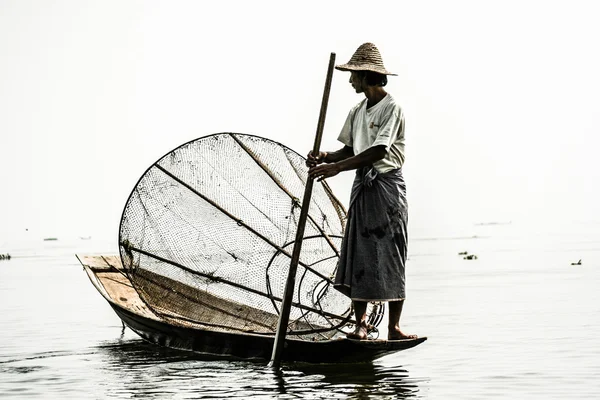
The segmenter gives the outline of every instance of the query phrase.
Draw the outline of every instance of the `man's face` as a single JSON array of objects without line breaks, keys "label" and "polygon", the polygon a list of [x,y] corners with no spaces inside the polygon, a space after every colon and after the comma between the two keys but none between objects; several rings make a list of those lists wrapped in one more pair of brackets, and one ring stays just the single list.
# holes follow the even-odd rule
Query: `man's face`
[{"label": "man's face", "polygon": [[360,77],[358,73],[354,71],[351,71],[351,75],[349,81],[354,89],[355,89],[356,93],[360,93],[364,92],[363,81]]}]

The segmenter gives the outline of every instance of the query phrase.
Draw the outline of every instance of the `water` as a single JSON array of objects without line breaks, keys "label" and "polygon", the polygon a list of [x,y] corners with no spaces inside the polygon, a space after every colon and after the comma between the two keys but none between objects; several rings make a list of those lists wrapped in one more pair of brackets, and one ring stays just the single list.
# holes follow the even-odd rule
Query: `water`
[{"label": "water", "polygon": [[[287,364],[276,374],[262,363],[212,360],[147,344],[122,326],[118,317],[93,287],[73,254],[80,253],[116,253],[115,243],[76,239],[45,242],[40,239],[0,240],[0,253],[10,252],[13,258],[0,264],[0,399],[89,399],[152,398],[156,399],[229,398],[285,399],[356,398],[474,399],[505,398],[532,399],[600,398],[600,294],[600,223],[571,224],[568,228],[539,230],[514,224],[472,226],[462,233],[433,238],[415,238],[410,242],[407,300],[402,321],[406,332],[429,336],[429,340],[419,346],[367,364],[341,365]],[[463,260],[461,250],[478,255],[478,260]],[[582,266],[570,265],[582,258]]]}]

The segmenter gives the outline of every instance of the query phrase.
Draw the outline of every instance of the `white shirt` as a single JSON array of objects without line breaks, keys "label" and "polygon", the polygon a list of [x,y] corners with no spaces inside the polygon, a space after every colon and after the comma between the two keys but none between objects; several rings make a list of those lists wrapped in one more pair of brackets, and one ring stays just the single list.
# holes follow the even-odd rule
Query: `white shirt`
[{"label": "white shirt", "polygon": [[384,145],[387,152],[386,156],[372,165],[380,173],[384,173],[394,169],[401,168],[405,160],[404,151],[404,116],[402,110],[389,93],[375,105],[367,109],[367,102],[366,98],[351,109],[338,138],[344,145],[352,147],[355,155],[360,153],[373,146]]}]

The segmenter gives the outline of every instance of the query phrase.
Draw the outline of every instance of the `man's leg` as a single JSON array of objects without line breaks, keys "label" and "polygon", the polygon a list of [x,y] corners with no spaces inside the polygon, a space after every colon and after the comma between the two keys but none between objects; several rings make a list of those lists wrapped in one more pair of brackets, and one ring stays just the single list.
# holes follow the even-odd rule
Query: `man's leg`
[{"label": "man's leg", "polygon": [[355,331],[347,334],[347,338],[351,339],[363,340],[367,339],[367,333],[368,335],[366,319],[367,302],[361,301],[353,301],[354,310],[355,314],[356,322],[356,327]]},{"label": "man's leg", "polygon": [[400,330],[400,326],[399,321],[401,316],[404,300],[397,301],[389,301],[389,315],[388,336],[388,340],[410,339],[417,338],[417,335],[409,335],[404,333]]}]

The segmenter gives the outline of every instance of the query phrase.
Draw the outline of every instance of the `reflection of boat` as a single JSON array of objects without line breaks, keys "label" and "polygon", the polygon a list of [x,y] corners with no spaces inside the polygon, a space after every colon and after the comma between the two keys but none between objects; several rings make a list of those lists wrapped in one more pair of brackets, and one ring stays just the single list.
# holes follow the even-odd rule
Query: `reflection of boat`
[{"label": "reflection of boat", "polygon": [[[152,343],[172,348],[220,356],[246,359],[269,360],[274,340],[274,334],[261,334],[246,332],[235,332],[219,329],[219,321],[210,321],[207,316],[206,324],[199,324],[167,310],[159,315],[152,310],[155,306],[144,302],[124,272],[119,256],[77,256],[94,286],[103,296],[126,325],[143,338]],[[427,339],[423,338],[391,341],[383,340],[373,340],[357,341],[344,338],[316,341],[287,338],[282,356],[284,361],[292,361],[326,363],[361,362],[370,361],[385,355],[413,347]],[[210,298],[207,293],[202,298],[187,295],[190,288],[180,282],[172,281],[165,277],[156,275],[154,281],[151,273],[147,272],[146,278],[147,286],[143,290],[149,289],[153,285],[167,287],[172,300],[184,305],[192,306],[204,313],[220,316],[231,315],[233,319],[245,312],[259,312],[248,306],[218,298]]]},{"label": "reflection of boat", "polygon": [[291,368],[303,374],[302,381],[317,381],[320,387],[327,390],[333,394],[332,398],[336,398],[335,394],[344,394],[344,398],[352,398],[367,399],[372,397],[383,398],[406,398],[416,396],[419,391],[418,380],[409,377],[408,371],[401,366],[383,366],[376,363],[364,363],[347,366],[342,366],[334,364],[304,364],[298,363]]}]

